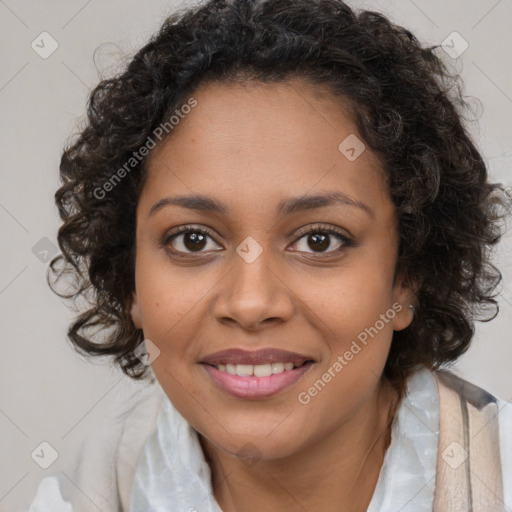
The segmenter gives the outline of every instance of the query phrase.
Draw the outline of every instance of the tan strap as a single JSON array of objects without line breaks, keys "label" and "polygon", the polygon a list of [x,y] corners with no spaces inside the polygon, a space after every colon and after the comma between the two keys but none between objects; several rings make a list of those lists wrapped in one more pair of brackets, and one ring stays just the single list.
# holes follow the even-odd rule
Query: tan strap
[{"label": "tan strap", "polygon": [[489,393],[445,370],[434,371],[439,393],[439,431],[436,481],[433,511],[438,512],[456,511],[467,512],[504,512],[505,508],[503,501],[503,486],[499,440],[498,408],[496,398]]}]

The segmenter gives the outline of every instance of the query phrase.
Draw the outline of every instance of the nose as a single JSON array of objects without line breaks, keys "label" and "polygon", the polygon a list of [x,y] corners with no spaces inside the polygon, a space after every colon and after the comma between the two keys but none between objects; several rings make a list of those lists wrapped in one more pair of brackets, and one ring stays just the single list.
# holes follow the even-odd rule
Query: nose
[{"label": "nose", "polygon": [[236,253],[233,256],[233,266],[220,284],[220,292],[214,303],[214,314],[218,321],[227,325],[237,325],[241,328],[248,331],[255,331],[267,328],[272,324],[278,324],[288,321],[294,313],[294,307],[293,294],[287,282],[283,272],[276,263],[271,261],[269,248],[260,254],[257,259],[251,262],[246,261]]}]

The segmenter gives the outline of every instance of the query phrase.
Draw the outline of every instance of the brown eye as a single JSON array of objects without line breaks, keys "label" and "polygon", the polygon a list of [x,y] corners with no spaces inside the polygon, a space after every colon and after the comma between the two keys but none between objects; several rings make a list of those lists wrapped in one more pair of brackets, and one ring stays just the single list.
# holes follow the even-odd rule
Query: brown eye
[{"label": "brown eye", "polygon": [[215,250],[219,245],[215,243],[209,245],[209,240],[214,241],[211,235],[206,231],[202,229],[198,229],[188,226],[182,226],[176,231],[170,234],[166,237],[163,245],[170,248],[173,252],[182,253],[199,253],[209,249]]},{"label": "brown eye", "polygon": [[183,245],[188,249],[192,251],[199,251],[205,248],[206,242],[206,236],[200,233],[190,232],[183,234]]},{"label": "brown eye", "polygon": [[330,235],[322,234],[312,234],[308,235],[307,242],[308,246],[315,250],[324,251],[329,248],[330,244],[331,244],[330,239]]},{"label": "brown eye", "polygon": [[323,254],[321,253],[331,254],[342,251],[343,249],[354,245],[354,243],[348,236],[334,228],[329,228],[314,226],[302,232],[302,236],[294,243],[295,249],[300,252]]}]

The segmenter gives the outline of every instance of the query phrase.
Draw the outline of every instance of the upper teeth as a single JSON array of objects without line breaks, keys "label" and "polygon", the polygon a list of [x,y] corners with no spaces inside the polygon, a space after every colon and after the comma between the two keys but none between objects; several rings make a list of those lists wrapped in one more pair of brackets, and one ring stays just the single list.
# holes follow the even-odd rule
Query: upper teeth
[{"label": "upper teeth", "polygon": [[264,377],[280,373],[286,370],[292,370],[294,367],[294,363],[289,362],[285,363],[279,362],[270,363],[257,365],[239,364],[220,364],[216,367],[221,371],[234,375],[243,376],[249,376]]}]

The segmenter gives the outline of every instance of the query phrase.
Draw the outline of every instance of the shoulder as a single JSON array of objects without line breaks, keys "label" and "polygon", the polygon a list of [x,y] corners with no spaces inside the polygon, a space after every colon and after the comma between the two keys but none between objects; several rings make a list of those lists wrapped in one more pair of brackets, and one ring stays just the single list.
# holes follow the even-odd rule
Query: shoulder
[{"label": "shoulder", "polygon": [[499,440],[502,447],[508,448],[505,452],[506,458],[510,459],[512,455],[511,445],[512,441],[512,403],[504,400],[494,395],[485,389],[461,377],[450,371],[442,370],[432,372],[433,377],[437,382],[439,393],[450,393],[466,403],[468,407],[480,411],[489,408],[488,419],[498,425]]},{"label": "shoulder", "polygon": [[163,391],[156,381],[148,382],[138,382],[124,377],[116,390],[116,405],[82,442],[77,451],[73,465],[60,473],[47,476],[41,480],[28,512],[39,512],[51,510],[55,512],[84,512],[90,510],[91,501],[101,510],[118,510],[121,506],[125,509],[134,473],[145,442],[155,427],[156,420],[162,403]]},{"label": "shoulder", "polygon": [[[506,484],[512,480],[512,403],[503,400],[495,396],[485,389],[474,384],[448,371],[438,371],[433,373],[437,381],[440,397],[448,411],[444,414],[445,424],[451,429],[449,434],[454,434],[452,421],[456,410],[461,415],[468,433],[468,442],[472,448],[466,450],[471,461],[472,473],[480,468],[480,480],[485,481],[487,477],[494,472],[490,469],[496,465],[501,468],[503,483],[503,498],[506,505],[512,508],[512,488]],[[475,461],[472,457],[475,453],[479,454]],[[476,464],[481,459],[481,467]],[[490,489],[492,484],[487,484]]]},{"label": "shoulder", "polygon": [[450,371],[442,370],[432,373],[438,384],[440,390],[444,388],[457,395],[462,399],[467,402],[468,406],[481,411],[491,404],[493,406],[492,419],[496,419],[499,426],[499,434],[500,440],[503,440],[505,445],[510,446],[512,434],[512,403],[504,400],[494,395],[485,389],[461,377]]}]

